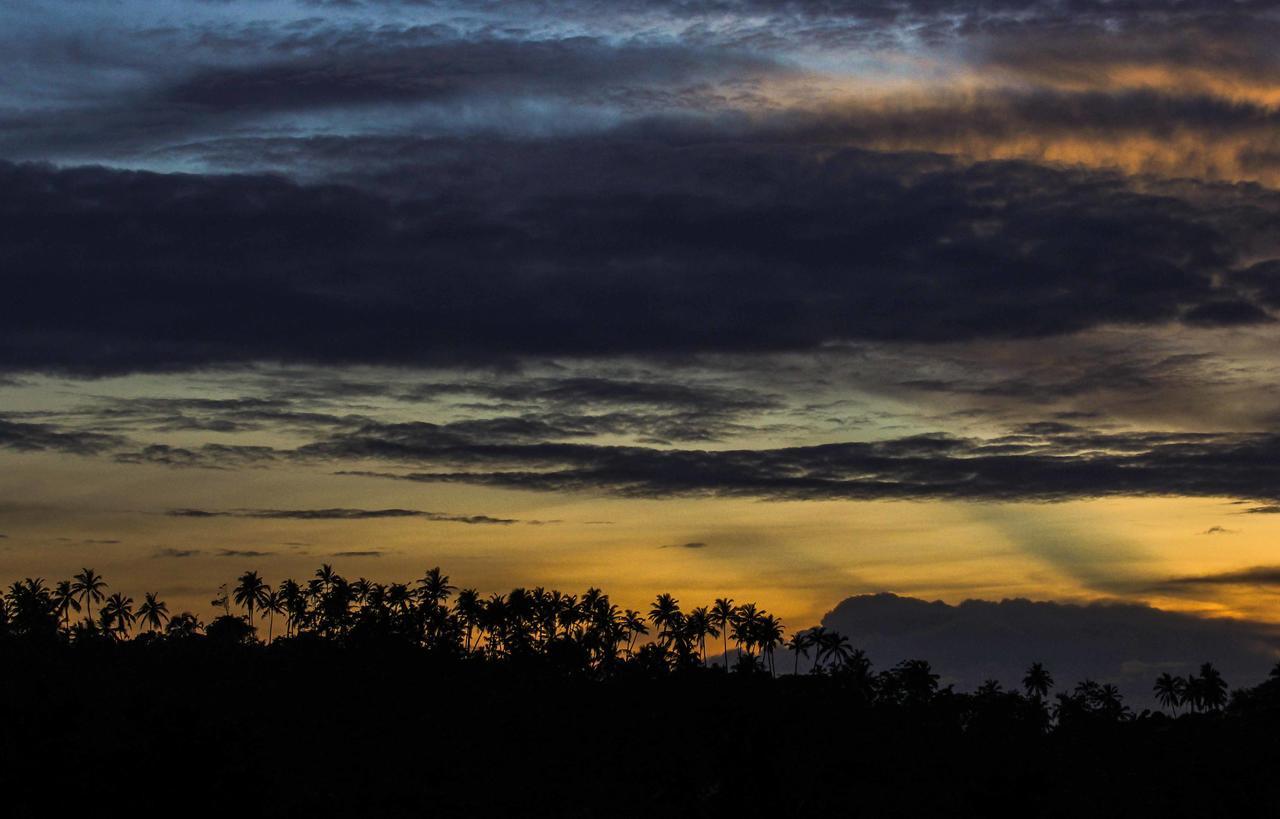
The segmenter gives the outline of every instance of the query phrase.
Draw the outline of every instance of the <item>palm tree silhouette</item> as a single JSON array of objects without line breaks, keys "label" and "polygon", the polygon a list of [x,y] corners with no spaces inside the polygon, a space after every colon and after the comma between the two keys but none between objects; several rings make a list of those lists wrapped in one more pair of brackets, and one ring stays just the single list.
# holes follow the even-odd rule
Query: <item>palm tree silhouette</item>
[{"label": "palm tree silhouette", "polygon": [[705,667],[707,662],[706,651],[706,638],[719,636],[719,631],[711,621],[711,616],[707,607],[701,606],[693,609],[689,614],[685,625],[690,639],[696,642],[703,666]]},{"label": "palm tree silhouette", "polygon": [[1153,687],[1153,691],[1161,705],[1172,710],[1176,717],[1178,707],[1183,701],[1186,685],[1183,679],[1164,672],[1157,679]]},{"label": "palm tree silhouette", "polygon": [[745,647],[748,657],[754,657],[753,650],[760,630],[762,615],[754,603],[746,603],[739,607],[733,629],[733,636],[739,647],[739,661],[741,661],[742,648]]},{"label": "palm tree silhouette", "polygon": [[439,567],[434,567],[427,571],[423,578],[418,581],[419,586],[418,595],[428,606],[434,606],[443,603],[456,588],[450,584],[448,575],[442,575]]},{"label": "palm tree silhouette", "polygon": [[117,592],[108,597],[101,612],[104,630],[113,631],[120,637],[126,636],[136,618],[133,612],[133,599]]},{"label": "palm tree silhouette", "polygon": [[799,659],[802,655],[807,659],[809,655],[808,650],[812,644],[809,632],[796,631],[785,646],[793,653],[794,664],[793,669],[793,676],[798,676],[798,669]]},{"label": "palm tree silhouette", "polygon": [[57,583],[53,595],[53,599],[56,611],[63,622],[64,628],[70,629],[70,622],[69,615],[72,610],[79,612],[82,604],[76,599],[76,592],[71,580],[62,580]]},{"label": "palm tree silhouette", "polygon": [[731,598],[717,598],[713,604],[708,615],[709,621],[721,634],[723,641],[725,667],[728,668],[728,639],[732,628],[737,618],[738,611]]},{"label": "palm tree silhouette", "polygon": [[822,670],[822,661],[825,655],[827,646],[830,641],[831,632],[823,626],[818,626],[809,630],[809,643],[814,649],[814,663],[810,671],[811,674],[819,674]]},{"label": "palm tree silhouette", "polygon": [[1034,662],[1028,669],[1022,681],[1023,686],[1028,697],[1032,697],[1038,700],[1044,700],[1054,685],[1053,677],[1040,662]]},{"label": "palm tree silhouette", "polygon": [[286,617],[286,635],[292,635],[306,614],[307,600],[301,587],[294,579],[286,579],[280,583],[278,591]]},{"label": "palm tree silhouette", "polygon": [[272,589],[268,587],[267,591],[260,605],[261,610],[268,612],[269,616],[268,638],[267,643],[272,642],[273,636],[273,631],[274,615],[285,613],[286,602],[284,597],[279,590]]},{"label": "palm tree silhouette", "polygon": [[764,614],[760,619],[755,640],[762,652],[762,657],[767,659],[771,676],[775,676],[774,657],[774,649],[782,642],[784,634],[783,624],[780,619],[771,614]]},{"label": "palm tree silhouette", "polygon": [[623,616],[624,621],[623,625],[627,636],[627,653],[629,656],[633,654],[634,646],[636,640],[639,636],[648,634],[648,627],[641,613],[636,610],[626,609]]},{"label": "palm tree silhouette", "polygon": [[[469,655],[473,649],[473,632],[480,624],[483,603],[476,589],[467,588],[461,590],[454,602],[454,610],[462,625],[465,630],[465,650]],[[391,593],[397,584],[393,584],[389,593],[389,603]]]},{"label": "palm tree silhouette", "polygon": [[331,564],[324,563],[315,573],[315,578],[319,585],[318,591],[327,591],[332,588],[336,581],[341,579],[334,570]]},{"label": "palm tree silhouette", "polygon": [[1208,710],[1219,710],[1226,704],[1227,698],[1228,685],[1212,663],[1206,662],[1201,665],[1197,681],[1198,685],[1200,704]]},{"label": "palm tree silhouette", "polygon": [[247,571],[239,578],[237,586],[233,590],[233,596],[236,603],[247,609],[249,626],[253,626],[253,616],[255,607],[261,608],[266,599],[269,588],[256,571]]},{"label": "palm tree silhouette", "polygon": [[675,625],[682,619],[678,601],[668,593],[662,593],[656,598],[649,611],[649,620],[657,627],[659,639],[666,644],[670,643],[675,635]]},{"label": "palm tree silhouette", "polygon": [[87,616],[91,622],[93,618],[92,607],[93,602],[100,602],[103,598],[107,584],[102,577],[89,568],[83,568],[81,572],[72,578],[72,592],[79,598],[81,603],[87,605]]},{"label": "palm tree silhouette", "polygon": [[168,610],[166,604],[162,601],[157,600],[156,593],[149,592],[144,594],[144,602],[139,606],[137,615],[146,626],[149,633],[162,627],[168,619]]}]

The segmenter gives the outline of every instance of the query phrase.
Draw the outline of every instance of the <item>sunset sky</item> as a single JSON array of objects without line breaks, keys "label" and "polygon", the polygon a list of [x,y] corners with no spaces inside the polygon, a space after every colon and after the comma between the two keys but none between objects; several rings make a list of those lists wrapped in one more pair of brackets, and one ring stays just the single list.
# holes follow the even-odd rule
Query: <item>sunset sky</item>
[{"label": "sunset sky", "polygon": [[217,586],[252,568],[273,582],[331,563],[350,578],[414,579],[431,565],[486,593],[517,585],[604,589],[631,608],[666,590],[694,604],[722,596],[755,600],[795,626],[812,624],[848,596],[884,591],[930,600],[1123,601],[1280,624],[1280,3],[1275,0],[625,0],[564,2],[388,0],[7,0],[0,11],[0,580],[63,577],[90,565],[117,587],[207,615]]}]

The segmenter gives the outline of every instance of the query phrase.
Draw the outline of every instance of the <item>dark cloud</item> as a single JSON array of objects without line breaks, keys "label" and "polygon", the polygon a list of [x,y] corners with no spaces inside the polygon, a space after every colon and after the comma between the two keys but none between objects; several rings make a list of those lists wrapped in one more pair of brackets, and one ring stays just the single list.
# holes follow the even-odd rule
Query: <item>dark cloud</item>
[{"label": "dark cloud", "polygon": [[765,394],[743,388],[673,382],[661,375],[650,374],[648,378],[617,378],[591,375],[487,381],[428,383],[397,394],[403,400],[418,400],[458,394],[480,396],[499,401],[571,408],[604,406],[651,407],[698,412],[734,413],[775,409],[783,405],[781,396]]},{"label": "dark cloud", "polygon": [[1216,585],[1273,586],[1280,586],[1280,567],[1272,566],[1261,566],[1240,570],[1213,574],[1173,578],[1165,582],[1162,588],[1175,588],[1179,586]]},{"label": "dark cloud", "polygon": [[382,557],[385,553],[378,550],[356,550],[352,551],[343,551],[331,553],[331,556],[336,557]]},{"label": "dark cloud", "polygon": [[509,525],[520,522],[514,519],[499,518],[486,515],[461,515],[405,509],[378,509],[374,510],[343,508],[287,510],[269,509],[239,509],[214,511],[186,508],[169,510],[166,514],[173,517],[204,518],[233,517],[242,518],[303,520],[361,520],[416,517],[439,522],[455,522],[469,524]]},{"label": "dark cloud", "polygon": [[1011,599],[995,602],[970,599],[956,606],[885,594],[847,598],[823,618],[822,624],[847,636],[853,645],[864,649],[880,669],[906,659],[925,658],[958,689],[971,690],[987,679],[996,679],[1009,688],[1019,688],[1027,665],[1040,661],[1051,671],[1060,691],[1085,678],[1118,684],[1133,705],[1151,705],[1150,685],[1161,672],[1180,674],[1195,670],[1201,662],[1212,661],[1234,687],[1254,684],[1266,676],[1280,651],[1280,633],[1274,625],[1240,620],[1210,619],[1133,604],[1105,603],[1078,605]]},{"label": "dark cloud", "polygon": [[1183,315],[1183,322],[1194,325],[1217,326],[1230,326],[1268,323],[1275,320],[1267,311],[1252,303],[1240,300],[1219,300],[1198,305]]},{"label": "dark cloud", "polygon": [[277,459],[277,453],[269,447],[237,445],[205,444],[196,449],[192,449],[162,444],[153,444],[136,451],[118,452],[113,457],[116,462],[130,464],[153,464],[166,466],[226,469],[260,465]]},{"label": "dark cloud", "polygon": [[1280,514],[1280,505],[1266,505],[1264,506],[1257,506],[1246,509],[1244,513],[1249,514]]},{"label": "dark cloud", "polygon": [[659,547],[664,549],[671,548],[694,549],[701,549],[705,548],[709,545],[704,542],[687,542],[689,543],[675,544],[670,544]]},{"label": "dark cloud", "polygon": [[1220,526],[1213,526],[1200,533],[1206,535],[1214,535],[1237,534],[1238,530],[1227,529],[1227,528]]},{"label": "dark cloud", "polygon": [[[1011,400],[1027,403],[1044,403],[1087,396],[1095,402],[1099,393],[1112,393],[1130,397],[1164,390],[1184,396],[1225,378],[1223,363],[1207,352],[1169,354],[1158,349],[1134,350],[1123,346],[1093,345],[1076,341],[1061,355],[1027,353],[1025,364],[1020,357],[991,371],[971,364],[963,367],[954,377],[913,378],[897,382],[899,386],[921,391]],[[1096,412],[1065,411],[1052,416],[1063,421],[1097,421],[1101,416]]]},{"label": "dark cloud", "polygon": [[112,545],[119,544],[123,541],[116,539],[87,539],[83,541],[85,544],[104,545]]},{"label": "dark cloud", "polygon": [[153,556],[155,558],[175,558],[180,559],[194,557],[204,554],[203,550],[195,549],[162,548],[157,550]]},{"label": "dark cloud", "polygon": [[881,441],[756,450],[680,450],[564,444],[436,446],[399,438],[345,437],[303,448],[311,455],[333,458],[379,458],[392,461],[429,463],[443,467],[439,471],[402,473],[351,471],[342,473],[424,482],[448,482],[530,490],[599,492],[633,497],[730,496],[789,499],[942,499],[1004,501],[1050,501],[1113,496],[1193,496],[1268,499],[1276,497],[1280,479],[1280,437],[1270,434],[1165,433],[1102,433],[1061,424],[988,439],[973,439],[937,434]]},{"label": "dark cloud", "polygon": [[70,453],[80,455],[96,455],[122,445],[125,441],[121,437],[97,432],[64,430],[51,425],[16,422],[0,418],[0,447],[23,452],[49,451]]},{"label": "dark cloud", "polygon": [[273,553],[253,550],[229,549],[224,548],[217,551],[215,555],[219,557],[236,558],[253,558],[273,556]]},{"label": "dark cloud", "polygon": [[510,94],[576,97],[579,101],[622,102],[649,96],[635,93],[644,88],[663,88],[662,102],[677,102],[679,85],[780,71],[771,61],[745,54],[677,46],[612,43],[587,36],[552,40],[439,40],[439,30],[423,29],[383,30],[364,37],[347,37],[341,46],[298,58],[243,67],[214,68],[187,78],[165,90],[161,102],[175,109],[244,113],[262,110],[285,111],[383,103],[437,102],[469,96]]},{"label": "dark cloud", "polygon": [[1233,275],[1232,280],[1253,293],[1265,305],[1274,309],[1280,309],[1280,260],[1273,260],[1253,265],[1246,269],[1237,272]]},{"label": "dark cloud", "polygon": [[[1262,194],[1232,221],[1191,201],[1137,193],[1115,176],[996,163],[967,167],[936,158],[842,151],[816,158],[801,146],[726,142],[724,133],[657,131],[579,142],[482,144],[417,176],[431,187],[404,201],[337,187],[303,187],[270,177],[205,177],[0,165],[0,257],[12,296],[0,305],[0,356],[10,369],[53,369],[103,373],[265,360],[399,364],[507,359],[531,355],[591,356],[804,350],[846,340],[933,341],[1053,335],[1106,324],[1159,324],[1232,297],[1213,284],[1234,262],[1232,230],[1274,228],[1280,207]],[[502,184],[491,184],[475,162],[493,162]],[[142,458],[188,458],[188,453],[158,451]],[[556,177],[540,169],[569,167],[576,173]]]}]

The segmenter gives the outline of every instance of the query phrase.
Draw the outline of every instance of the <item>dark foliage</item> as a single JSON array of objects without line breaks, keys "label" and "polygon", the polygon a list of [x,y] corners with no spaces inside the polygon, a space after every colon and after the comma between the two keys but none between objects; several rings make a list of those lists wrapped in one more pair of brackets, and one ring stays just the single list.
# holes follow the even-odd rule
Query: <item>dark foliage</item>
[{"label": "dark foliage", "polygon": [[[970,694],[953,691],[920,659],[877,672],[864,654],[825,628],[796,632],[787,646],[817,660],[812,674],[770,674],[772,649],[782,641],[782,623],[754,606],[724,601],[685,613],[669,595],[658,596],[648,615],[619,611],[595,588],[579,597],[534,588],[483,599],[432,569],[415,585],[347,582],[326,565],[311,582],[270,588],[252,571],[214,601],[224,612],[206,626],[186,612],[170,618],[163,602],[147,594],[138,610],[89,569],[51,589],[35,578],[11,586],[0,622],[0,764],[10,816],[39,815],[62,803],[121,810],[145,805],[167,812],[230,810],[253,816],[405,815],[628,816],[860,815],[865,816],[1242,816],[1280,805],[1280,786],[1269,771],[1280,723],[1280,677],[1233,695],[1211,664],[1187,680],[1162,676],[1154,690],[1178,716],[1128,710],[1115,687],[1087,680],[1054,695],[1050,671],[1035,663],[1016,692],[991,681]],[[732,673],[705,658],[707,637],[737,645]],[[264,615],[268,631],[283,627],[267,641],[258,637]]]}]

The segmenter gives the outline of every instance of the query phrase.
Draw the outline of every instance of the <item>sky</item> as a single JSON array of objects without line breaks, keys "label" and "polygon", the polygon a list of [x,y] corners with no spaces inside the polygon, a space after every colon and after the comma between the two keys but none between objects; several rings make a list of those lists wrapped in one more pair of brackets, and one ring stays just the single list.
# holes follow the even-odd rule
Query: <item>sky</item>
[{"label": "sky", "polygon": [[121,590],[153,592],[206,616],[218,585],[253,567],[273,582],[331,563],[347,576],[406,580],[437,564],[465,587],[601,587],[632,608],[667,590],[693,605],[721,596],[755,600],[794,626],[812,625],[847,598],[887,592],[956,607],[966,600],[1155,606],[1173,615],[1240,619],[1256,631],[1280,624],[1280,388],[1280,2],[1268,0],[665,0],[455,2],[424,0],[7,0],[0,10],[0,575],[59,578],[90,565]]}]

